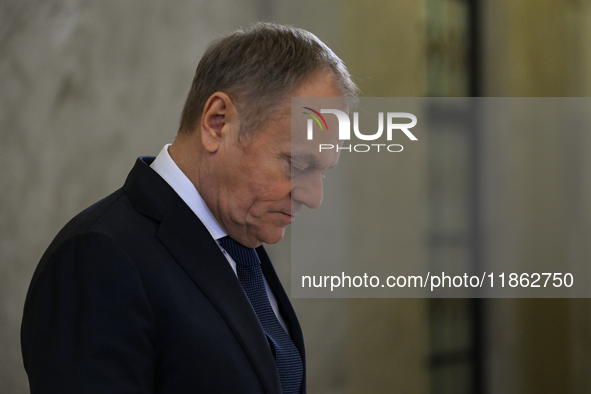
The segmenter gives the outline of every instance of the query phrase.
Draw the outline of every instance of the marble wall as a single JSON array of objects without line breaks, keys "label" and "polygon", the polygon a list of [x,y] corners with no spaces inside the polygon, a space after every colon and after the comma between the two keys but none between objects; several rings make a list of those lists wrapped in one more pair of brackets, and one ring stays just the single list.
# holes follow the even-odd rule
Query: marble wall
[{"label": "marble wall", "polygon": [[[32,1],[1,0],[0,8],[0,230],[0,392],[17,394],[29,392],[20,354],[19,331],[25,294],[34,269],[42,253],[57,232],[74,214],[121,186],[137,155],[154,155],[175,136],[180,112],[198,61],[208,42],[227,31],[277,13],[291,14],[288,6],[268,1],[214,1],[177,0],[164,2],[152,0],[101,1],[67,0]],[[330,30],[331,23],[322,23],[324,31]]]}]

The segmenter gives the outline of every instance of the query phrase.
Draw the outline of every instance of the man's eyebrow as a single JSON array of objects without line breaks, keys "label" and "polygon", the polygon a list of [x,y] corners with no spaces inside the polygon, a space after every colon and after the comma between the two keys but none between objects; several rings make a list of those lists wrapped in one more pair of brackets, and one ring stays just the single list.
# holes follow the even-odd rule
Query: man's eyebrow
[{"label": "man's eyebrow", "polygon": [[[321,166],[320,162],[318,160],[317,156],[307,153],[298,154],[293,152],[290,156],[291,158],[299,160],[303,160],[310,164],[310,166],[314,167],[315,168],[320,168]],[[338,162],[333,165],[328,167],[326,168],[328,169],[334,169],[338,167]]]}]

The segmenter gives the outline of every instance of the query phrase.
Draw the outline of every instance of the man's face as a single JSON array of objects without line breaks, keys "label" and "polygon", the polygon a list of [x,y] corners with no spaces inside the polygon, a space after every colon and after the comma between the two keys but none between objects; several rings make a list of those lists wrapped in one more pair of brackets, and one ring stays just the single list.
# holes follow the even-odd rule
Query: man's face
[{"label": "man's face", "polygon": [[[292,146],[290,108],[289,104],[273,119],[268,121],[261,130],[239,142],[235,139],[227,139],[220,148],[217,159],[217,167],[213,176],[216,182],[215,193],[214,214],[230,236],[246,246],[255,247],[263,243],[277,243],[283,238],[286,226],[294,221],[302,205],[313,209],[319,207],[322,201],[322,179],[324,170],[336,166],[339,156],[336,151],[318,153],[318,140],[315,145],[303,139],[295,139]],[[308,79],[294,92],[293,97],[337,97],[339,93],[334,84],[332,74],[323,70],[314,74]],[[336,144],[336,134],[324,136],[326,143]]]}]

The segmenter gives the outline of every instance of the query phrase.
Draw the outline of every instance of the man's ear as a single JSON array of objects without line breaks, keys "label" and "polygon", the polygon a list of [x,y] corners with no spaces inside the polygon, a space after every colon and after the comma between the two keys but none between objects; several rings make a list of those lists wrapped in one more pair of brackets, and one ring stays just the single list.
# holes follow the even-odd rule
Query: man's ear
[{"label": "man's ear", "polygon": [[230,132],[237,124],[237,113],[235,105],[228,95],[222,92],[216,92],[210,96],[205,105],[200,124],[201,130],[201,137],[203,146],[206,151],[210,153],[216,152],[219,148],[222,138],[230,138]]}]

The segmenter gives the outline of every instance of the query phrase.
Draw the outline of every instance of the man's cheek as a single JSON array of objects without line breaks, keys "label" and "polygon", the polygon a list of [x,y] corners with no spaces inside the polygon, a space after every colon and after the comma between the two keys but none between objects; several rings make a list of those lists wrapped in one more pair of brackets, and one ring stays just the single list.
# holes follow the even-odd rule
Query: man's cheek
[{"label": "man's cheek", "polygon": [[276,199],[280,199],[285,196],[285,195],[290,193],[291,189],[291,179],[290,179],[279,182],[269,186],[268,189],[269,195],[275,198]]},{"label": "man's cheek", "polygon": [[277,201],[282,199],[285,195],[290,193],[290,184],[285,185],[287,186],[281,185],[268,185],[258,190],[256,201],[259,203],[267,203]]}]

